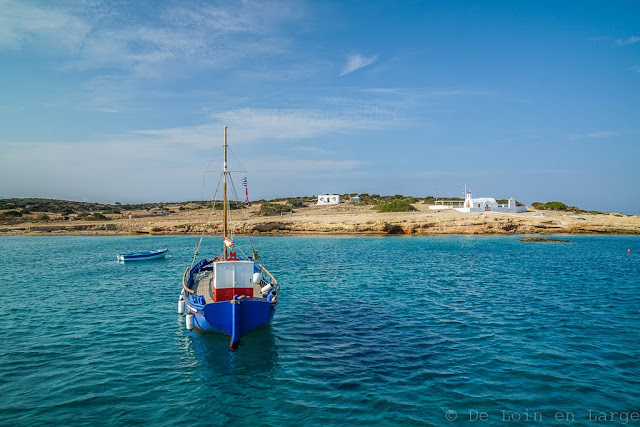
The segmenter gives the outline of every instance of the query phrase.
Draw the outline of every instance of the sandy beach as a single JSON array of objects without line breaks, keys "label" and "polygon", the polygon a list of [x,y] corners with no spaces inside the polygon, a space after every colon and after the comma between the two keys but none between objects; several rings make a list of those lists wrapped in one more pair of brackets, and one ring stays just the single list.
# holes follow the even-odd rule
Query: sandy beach
[{"label": "sandy beach", "polygon": [[[462,213],[455,211],[430,211],[425,203],[414,203],[417,211],[397,213],[377,213],[371,206],[347,203],[337,205],[321,206],[312,205],[308,207],[295,209],[293,213],[274,216],[260,216],[258,203],[248,208],[232,211],[231,226],[235,233],[270,234],[339,235],[359,234],[364,235],[409,234],[427,235],[434,234],[585,234],[598,233],[621,234],[640,234],[640,216],[628,216],[615,213],[607,214],[597,214],[545,211],[538,211],[529,207],[527,212],[515,214],[489,212],[475,213]],[[216,234],[221,232],[221,212],[201,209],[179,211],[176,206],[166,205],[171,213],[155,214],[143,211],[106,215],[110,220],[96,221],[67,220],[52,214],[47,222],[29,221],[16,224],[0,225],[0,235],[28,235],[61,234],[75,235],[196,234],[205,233]]]}]

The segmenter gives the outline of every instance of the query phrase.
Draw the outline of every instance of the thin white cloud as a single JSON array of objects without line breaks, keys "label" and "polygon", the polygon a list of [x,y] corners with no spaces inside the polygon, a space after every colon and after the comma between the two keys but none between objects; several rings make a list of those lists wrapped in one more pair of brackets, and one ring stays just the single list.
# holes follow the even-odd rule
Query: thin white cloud
[{"label": "thin white cloud", "polygon": [[640,36],[631,36],[625,39],[620,39],[616,40],[616,44],[621,46],[626,45],[634,44],[640,42]]},{"label": "thin white cloud", "polygon": [[221,122],[227,123],[235,129],[241,141],[247,142],[273,139],[278,140],[296,140],[312,138],[332,133],[344,133],[356,130],[378,128],[385,125],[385,120],[379,117],[357,112],[346,112],[342,111],[332,112],[309,110],[282,109],[276,110],[243,108],[214,114],[214,118]]},{"label": "thin white cloud", "polygon": [[93,109],[89,109],[89,111],[93,111],[107,113],[120,113],[121,111],[117,109],[113,108],[95,108]]},{"label": "thin white cloud", "polygon": [[426,91],[422,96],[431,97],[447,97],[467,95],[490,95],[495,94],[495,91],[489,90],[475,90],[453,89],[443,89],[441,90],[436,90]]},{"label": "thin white cloud", "polygon": [[[68,91],[59,102],[76,107],[84,105],[88,110],[131,110],[149,96],[148,87],[179,77],[185,79],[205,69],[214,71],[234,69],[233,78],[242,79],[242,73],[255,73],[269,71],[271,61],[290,52],[295,41],[287,24],[304,18],[304,4],[288,0],[226,2],[210,4],[200,3],[169,2],[151,6],[141,2],[113,2],[109,0],[71,0],[64,2],[47,2],[24,0],[0,0],[0,51],[26,51],[48,58],[44,66],[71,73],[82,71],[80,89]],[[303,66],[296,72],[294,67],[287,67],[285,72],[273,74],[285,79],[295,78],[296,73],[304,77],[311,74]]]},{"label": "thin white cloud", "polygon": [[[273,141],[298,141],[335,133],[346,133],[361,130],[367,130],[389,126],[388,118],[353,113],[284,109],[279,110],[242,108],[212,114],[213,123],[196,126],[132,131],[131,135],[148,140],[157,140],[166,143],[186,144],[204,148],[211,146],[211,140],[216,141],[220,138],[223,124],[227,124],[229,136],[237,144],[257,143]],[[123,138],[129,137],[125,134]]]},{"label": "thin white cloud", "polygon": [[173,8],[151,8],[143,14],[143,6],[114,5],[110,1],[54,3],[50,6],[40,6],[32,3],[9,0],[0,0],[0,49],[20,50],[31,47],[40,48],[50,54],[50,50],[67,52],[60,59],[66,67],[84,69],[115,68],[147,77],[149,72],[159,73],[157,65],[173,61],[184,66],[228,66],[243,58],[252,58],[260,54],[283,54],[290,41],[280,35],[283,24],[300,18],[302,7],[286,1],[258,2],[249,1],[226,3],[222,6],[202,5],[181,6]]},{"label": "thin white cloud", "polygon": [[424,170],[425,171],[420,171],[409,174],[409,176],[421,178],[430,178],[435,177],[435,178],[443,176],[454,176],[458,175],[461,171],[454,171],[434,170],[430,171]]},{"label": "thin white cloud", "polygon": [[144,141],[150,142],[155,141],[164,144],[170,144],[189,145],[204,148],[211,147],[211,141],[219,141],[222,130],[220,125],[214,125],[208,124],[205,125],[159,129],[134,130],[129,134],[121,135],[119,138],[123,140]]},{"label": "thin white cloud", "polygon": [[352,171],[366,164],[365,162],[358,160],[318,159],[297,159],[291,158],[285,159],[280,158],[276,159],[272,159],[268,162],[270,166],[266,172],[270,172],[275,174],[279,174],[283,173],[291,177],[292,172],[296,172],[297,176],[301,176],[300,173],[308,174],[315,173],[327,173],[345,171]]},{"label": "thin white cloud", "polygon": [[579,175],[583,173],[583,172],[577,169],[556,169],[534,168],[529,169],[523,169],[519,170],[519,173],[523,174],[540,176],[551,175]]},{"label": "thin white cloud", "polygon": [[380,95],[404,95],[407,93],[408,89],[404,88],[364,88],[366,89],[361,89],[362,92]]},{"label": "thin white cloud", "polygon": [[469,95],[494,95],[496,92],[492,90],[480,90],[449,88],[436,89],[430,88],[366,88],[359,90],[362,92],[376,95],[387,96],[408,96],[424,98],[442,98]]},{"label": "thin white cloud", "polygon": [[[393,103],[386,101],[382,101],[375,99],[366,99],[332,96],[334,97],[325,97],[321,98],[321,101],[333,109],[338,109],[342,111],[357,111],[361,116],[365,115],[370,118],[383,118],[392,119],[397,115],[390,107]],[[394,104],[393,108],[398,108]]]},{"label": "thin white cloud", "polygon": [[76,52],[91,29],[90,25],[80,18],[71,14],[64,10],[51,7],[39,7],[31,5],[25,2],[8,0],[0,0],[0,49],[20,50],[27,46],[36,45],[56,51]]},{"label": "thin white cloud", "polygon": [[264,35],[272,33],[283,23],[303,17],[302,8],[299,2],[275,1],[259,1],[245,0],[241,2],[228,3],[225,8],[206,4],[195,8],[191,6],[187,8],[181,7],[170,9],[164,15],[164,19],[174,24],[186,28],[201,28],[211,30],[221,34],[238,33],[256,33]]},{"label": "thin white cloud", "polygon": [[295,151],[303,153],[307,153],[315,155],[325,155],[330,153],[329,151],[325,149],[320,147],[308,146],[298,146],[294,148]]},{"label": "thin white cloud", "polygon": [[[12,197],[26,197],[31,196],[76,199],[89,195],[95,200],[97,195],[103,201],[124,201],[195,200],[200,198],[203,157],[203,151],[212,154],[222,139],[222,125],[211,125],[194,128],[173,129],[162,131],[143,131],[79,143],[58,142],[22,142],[0,141],[0,194]],[[288,155],[274,157],[266,156],[243,158],[243,162],[251,173],[254,195],[262,194],[273,196],[273,186],[265,184],[265,177],[280,177],[286,181],[323,178],[328,174],[352,173],[368,163],[358,159],[333,158],[330,152],[314,152],[311,146],[309,150],[289,150]],[[158,188],[157,183],[165,181],[167,174],[173,179]],[[140,185],[136,189],[130,189],[127,183],[134,181]],[[192,138],[191,141],[175,141],[174,138]],[[238,141],[230,128],[233,145]],[[46,177],[47,185],[42,187],[42,176]],[[38,170],[37,175],[28,171]],[[184,146],[190,142],[195,146]],[[194,138],[205,138],[198,141]]]},{"label": "thin white cloud", "polygon": [[590,139],[606,139],[615,137],[620,136],[620,133],[615,131],[593,131],[595,132],[581,133],[573,133],[568,135],[568,139],[572,141]]},{"label": "thin white cloud", "polygon": [[630,68],[634,71],[640,73],[640,66],[633,66],[635,67]]},{"label": "thin white cloud", "polygon": [[[415,110],[420,110],[421,114],[432,112],[452,111],[451,106],[458,102],[464,102],[464,97],[475,96],[491,96],[497,92],[491,90],[456,88],[436,88],[402,87],[389,88],[383,87],[359,89],[357,98],[351,107],[372,112],[376,109],[383,110],[388,116],[390,111],[400,112],[406,115]],[[327,103],[337,103],[342,97],[324,98]],[[348,100],[341,101],[346,105]]]},{"label": "thin white cloud", "polygon": [[339,76],[345,76],[371,64],[377,60],[377,56],[366,57],[358,54],[347,56],[347,62]]}]

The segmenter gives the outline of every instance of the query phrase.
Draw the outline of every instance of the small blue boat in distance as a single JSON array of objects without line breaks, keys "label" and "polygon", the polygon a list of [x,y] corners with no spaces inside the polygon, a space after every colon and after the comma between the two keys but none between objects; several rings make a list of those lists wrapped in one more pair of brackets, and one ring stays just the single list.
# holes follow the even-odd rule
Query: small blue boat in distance
[{"label": "small blue boat in distance", "polygon": [[122,262],[131,261],[142,261],[149,260],[166,258],[168,252],[168,248],[164,248],[166,249],[156,250],[142,251],[138,252],[122,254],[118,254],[117,257],[118,261]]},{"label": "small blue boat in distance", "polygon": [[[230,178],[227,166],[227,134],[225,125],[224,130],[223,209],[223,234],[219,253],[214,257],[196,262],[204,231],[196,248],[193,259],[183,274],[182,287],[178,303],[178,314],[186,314],[186,326],[188,330],[197,329],[206,332],[212,332],[230,336],[230,348],[235,348],[239,343],[241,337],[253,331],[271,325],[278,303],[278,293],[280,286],[274,276],[262,265],[256,262],[258,258],[255,248],[247,255],[234,243],[228,223],[228,215],[230,211],[230,205],[227,193],[227,182]],[[231,185],[232,192],[235,187]]]}]

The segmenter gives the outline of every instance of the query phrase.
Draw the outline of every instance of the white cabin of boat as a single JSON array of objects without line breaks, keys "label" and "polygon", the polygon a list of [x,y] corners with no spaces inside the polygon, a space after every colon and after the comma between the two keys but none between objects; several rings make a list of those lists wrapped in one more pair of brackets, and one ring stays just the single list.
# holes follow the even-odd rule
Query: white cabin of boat
[{"label": "white cabin of boat", "polygon": [[219,261],[214,263],[213,297],[215,301],[224,301],[233,299],[234,295],[254,297],[254,285],[253,281],[254,265],[253,261]]},{"label": "white cabin of boat", "polygon": [[263,298],[261,287],[263,286],[262,277],[259,273],[260,271],[255,265],[253,261],[247,260],[229,260],[223,260],[213,261],[207,269],[194,277],[194,283],[193,290],[195,294],[203,295],[206,303],[225,301],[231,300],[237,295],[238,297]]}]

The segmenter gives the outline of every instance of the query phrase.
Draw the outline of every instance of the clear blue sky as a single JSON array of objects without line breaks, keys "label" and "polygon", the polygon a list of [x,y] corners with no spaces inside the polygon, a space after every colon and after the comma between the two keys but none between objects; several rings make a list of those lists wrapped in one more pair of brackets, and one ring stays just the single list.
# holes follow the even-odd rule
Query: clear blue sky
[{"label": "clear blue sky", "polygon": [[640,214],[640,2],[636,1],[248,1],[0,1],[0,196],[62,198],[103,202],[183,201],[201,199],[202,172],[220,146],[225,122],[229,127],[229,143],[248,171],[251,199],[326,193],[362,192],[383,194],[433,195],[436,180],[439,195],[459,195],[466,183],[476,197],[516,198],[525,202],[558,200],[587,209]]}]

